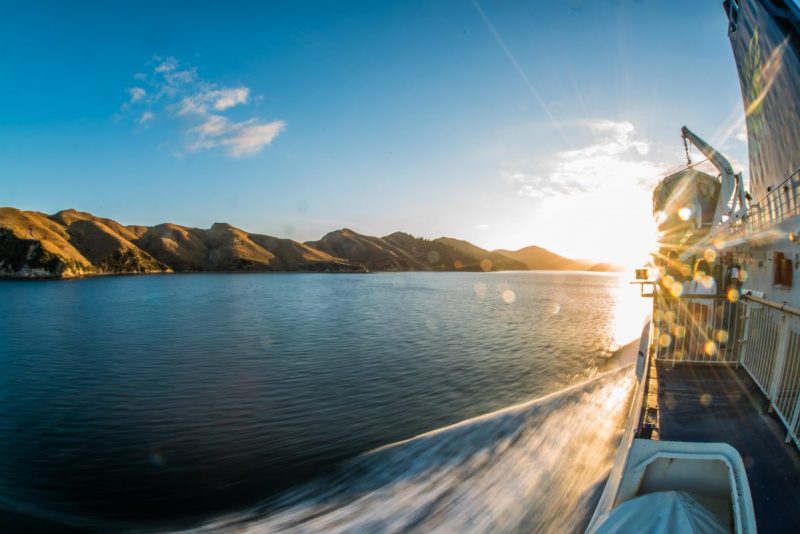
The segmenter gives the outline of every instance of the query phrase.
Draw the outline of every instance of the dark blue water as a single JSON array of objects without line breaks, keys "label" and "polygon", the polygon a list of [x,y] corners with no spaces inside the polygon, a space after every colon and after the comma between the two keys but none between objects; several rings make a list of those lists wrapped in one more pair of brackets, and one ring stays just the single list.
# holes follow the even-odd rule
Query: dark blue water
[{"label": "dark blue water", "polygon": [[290,505],[298,507],[297,491],[324,480],[361,453],[540,396],[593,376],[616,347],[638,334],[642,309],[625,282],[616,276],[568,273],[409,273],[357,275],[291,274],[221,274],[114,277],[54,282],[3,282],[0,287],[0,504],[8,512],[5,525],[26,515],[81,526],[187,525],[295,492]]}]

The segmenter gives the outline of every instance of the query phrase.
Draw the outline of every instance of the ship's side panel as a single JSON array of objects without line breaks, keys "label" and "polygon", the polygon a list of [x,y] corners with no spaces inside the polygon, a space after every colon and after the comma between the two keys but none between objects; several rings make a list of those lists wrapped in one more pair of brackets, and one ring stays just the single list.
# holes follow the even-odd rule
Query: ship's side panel
[{"label": "ship's side panel", "polygon": [[751,205],[746,226],[749,230],[746,242],[732,251],[733,262],[744,267],[747,275],[745,289],[759,291],[768,299],[797,305],[800,301],[800,277],[787,283],[777,279],[776,272],[789,262],[795,272],[800,264],[800,249],[797,242],[789,239],[789,234],[800,230],[797,215],[800,211],[800,175],[794,174],[800,167],[800,10],[795,0],[726,0],[724,4],[730,23],[728,32],[739,75],[748,132]]},{"label": "ship's side panel", "polygon": [[737,64],[745,109],[749,146],[750,190],[755,202],[766,196],[771,187],[778,184],[800,167],[800,56],[800,44],[798,10],[796,5],[790,0],[726,0],[725,5],[729,15],[730,25],[729,36]]}]

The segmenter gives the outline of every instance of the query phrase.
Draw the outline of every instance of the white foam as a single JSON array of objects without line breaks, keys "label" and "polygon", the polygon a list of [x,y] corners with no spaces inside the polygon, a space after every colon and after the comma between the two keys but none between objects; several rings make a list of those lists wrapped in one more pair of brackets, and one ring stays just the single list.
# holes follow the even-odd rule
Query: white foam
[{"label": "white foam", "polygon": [[394,532],[414,530],[422,532],[493,532],[518,530],[550,532],[578,531],[585,526],[610,466],[622,429],[635,378],[629,365],[535,401],[498,411],[367,453],[346,463],[335,473],[292,488],[262,506],[203,525],[195,531],[234,532]]}]

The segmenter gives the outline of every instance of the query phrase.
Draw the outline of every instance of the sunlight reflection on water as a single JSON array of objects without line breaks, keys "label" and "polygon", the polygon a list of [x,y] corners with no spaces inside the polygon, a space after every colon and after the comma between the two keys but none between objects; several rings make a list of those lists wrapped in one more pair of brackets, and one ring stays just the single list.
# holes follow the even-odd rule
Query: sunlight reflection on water
[{"label": "sunlight reflection on water", "polygon": [[619,276],[618,285],[613,294],[613,308],[610,323],[613,329],[613,341],[610,350],[614,351],[640,336],[645,317],[650,313],[652,306],[652,299],[640,297],[638,286],[630,285],[626,276]]}]

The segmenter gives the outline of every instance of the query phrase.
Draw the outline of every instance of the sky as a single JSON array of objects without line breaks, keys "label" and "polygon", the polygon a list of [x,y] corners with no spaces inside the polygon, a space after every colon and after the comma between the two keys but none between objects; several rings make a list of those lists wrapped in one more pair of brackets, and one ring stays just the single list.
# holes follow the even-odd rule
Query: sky
[{"label": "sky", "polygon": [[224,221],[249,231],[306,241],[342,227],[371,235],[386,235],[398,230],[428,238],[453,236],[490,249],[537,245],[569,257],[636,265],[654,245],[650,192],[660,176],[685,164],[680,128],[685,124],[725,153],[737,169],[746,170],[747,151],[740,91],[720,1],[576,0],[260,2],[19,2],[5,7],[0,28],[0,205],[51,213],[70,207],[130,224],[152,225],[167,221],[203,228]]}]

